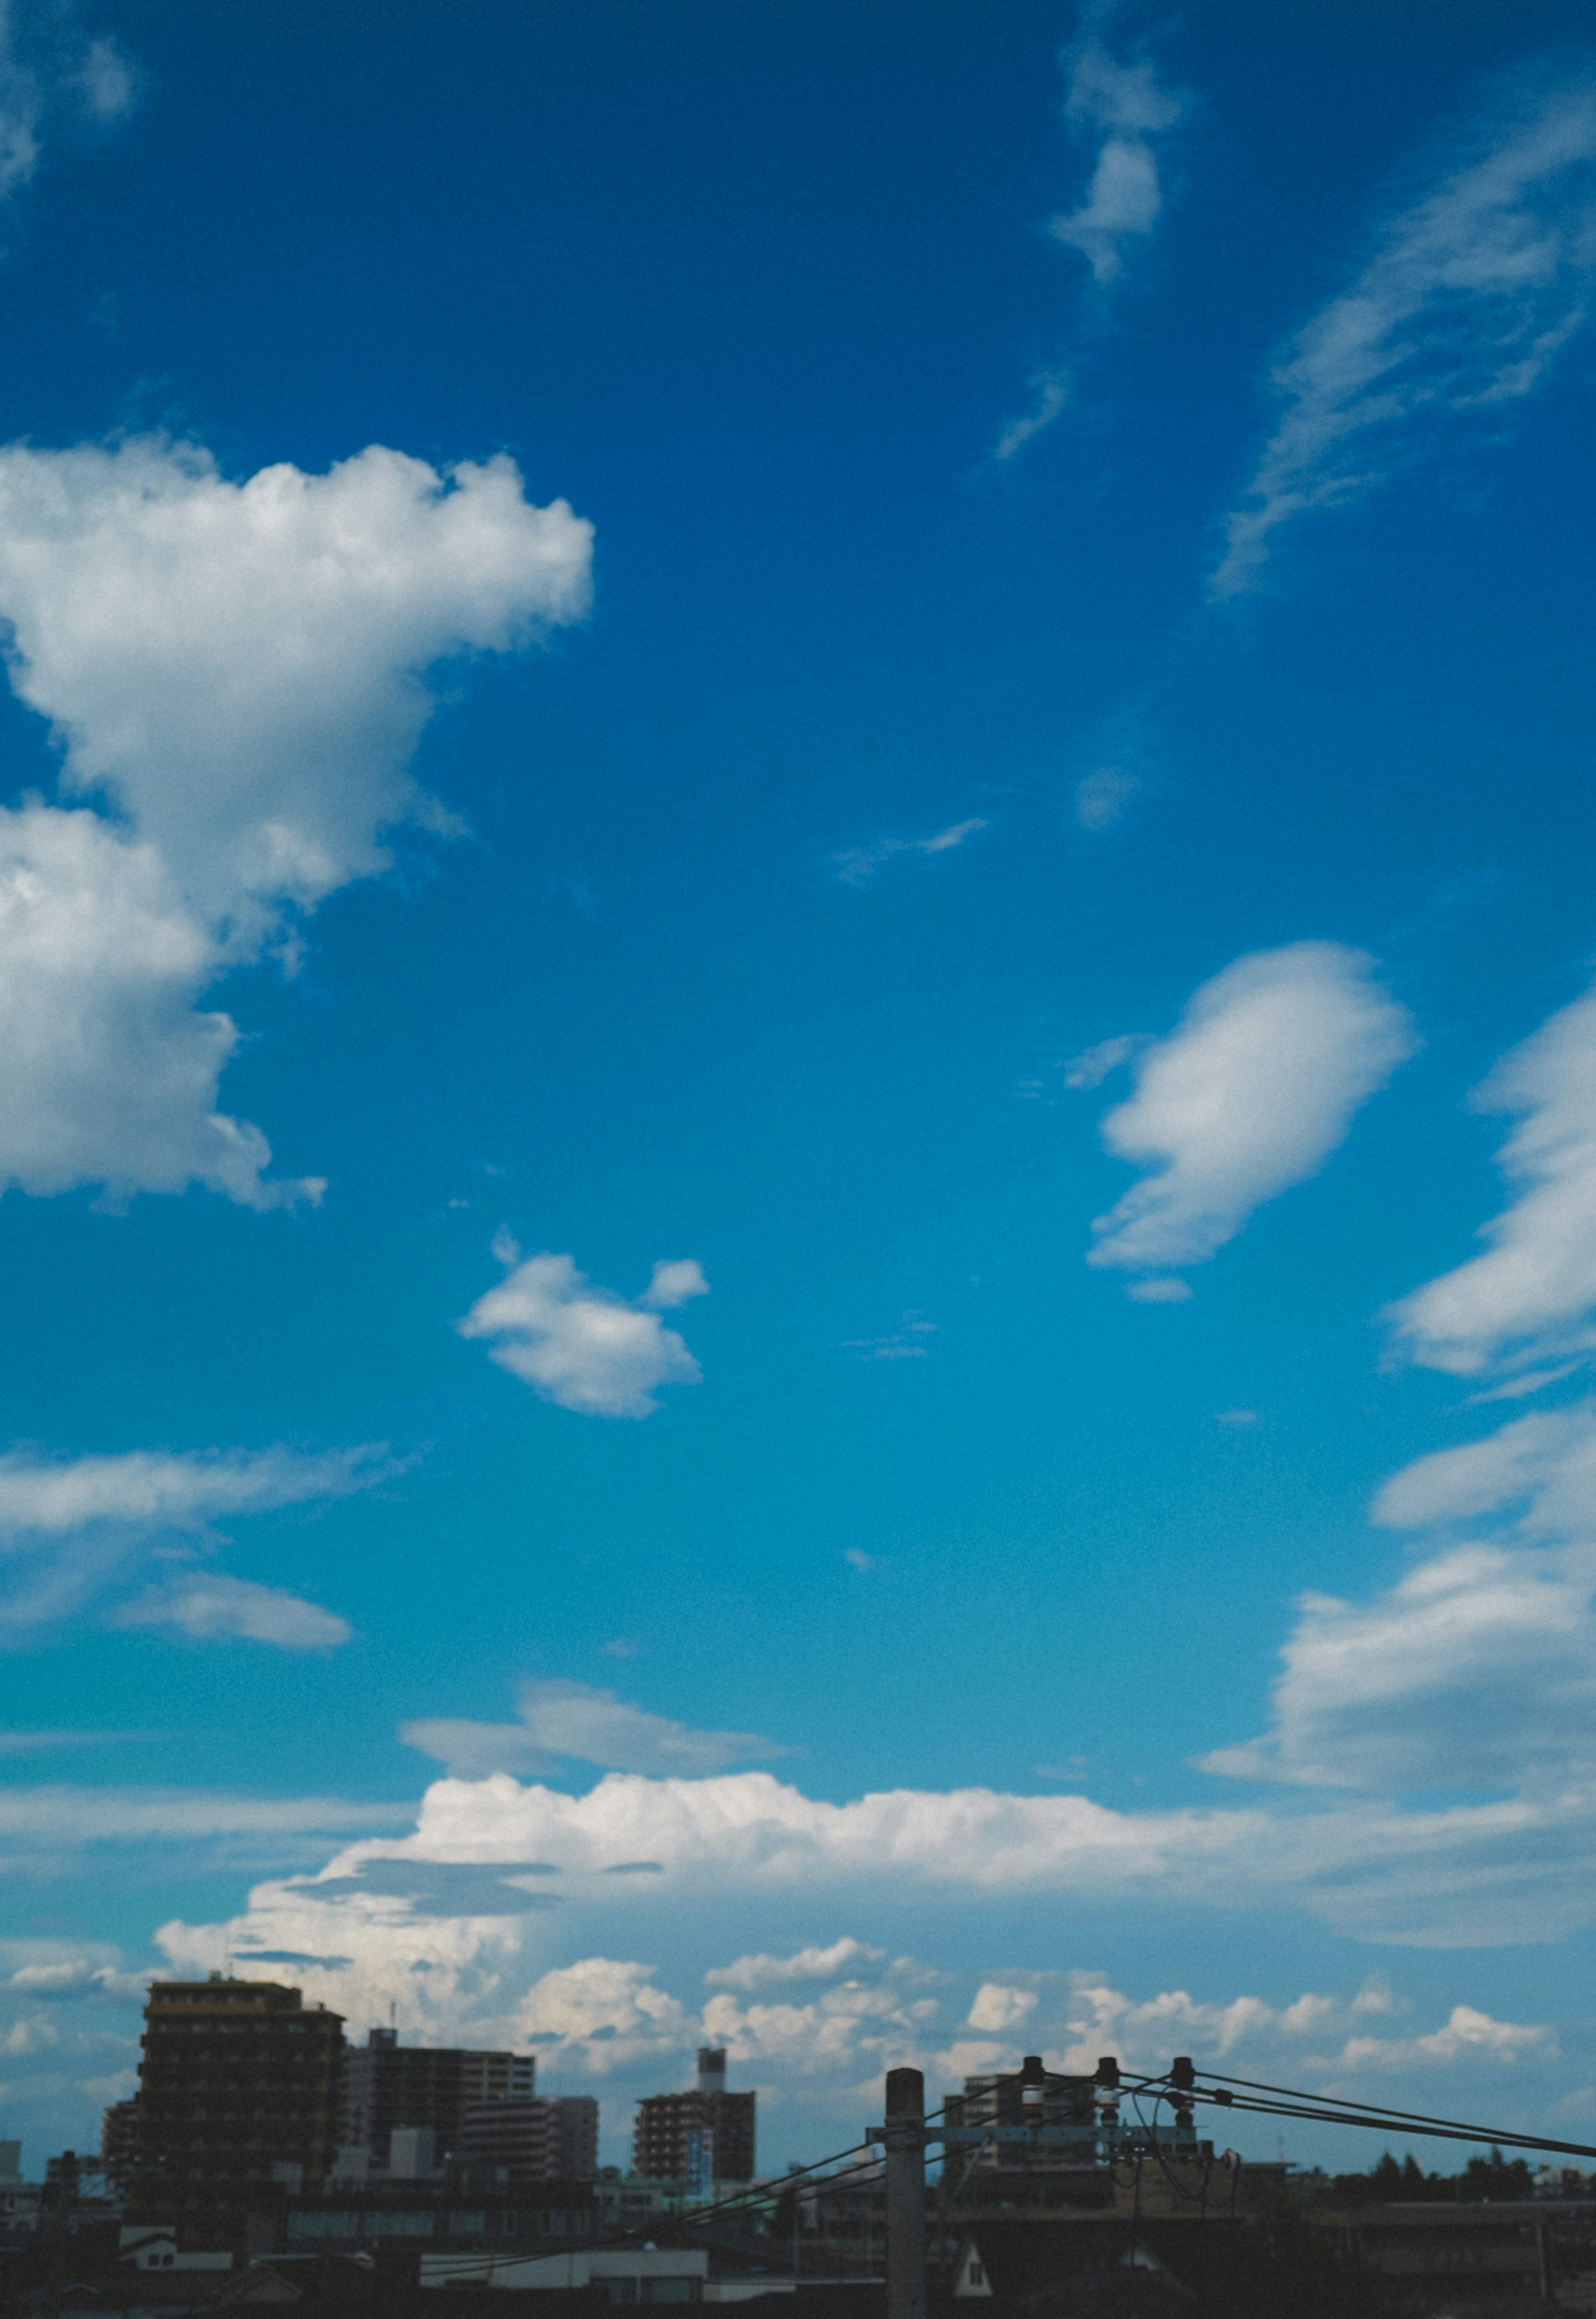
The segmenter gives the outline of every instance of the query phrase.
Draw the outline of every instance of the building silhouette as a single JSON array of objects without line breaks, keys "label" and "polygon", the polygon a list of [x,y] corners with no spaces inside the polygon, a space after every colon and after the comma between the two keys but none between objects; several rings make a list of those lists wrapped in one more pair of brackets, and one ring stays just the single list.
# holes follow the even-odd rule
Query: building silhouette
[{"label": "building silhouette", "polygon": [[373,2028],[365,2047],[350,2049],[345,2056],[340,2141],[345,2146],[364,2147],[378,2164],[388,2161],[392,2133],[409,2128],[431,2132],[437,2157],[459,2155],[464,2108],[467,2104],[527,2100],[535,2095],[535,2056],[450,2048],[400,2046],[394,2028]]},{"label": "building silhouette", "polygon": [[726,2089],[726,2050],[703,2048],[698,2053],[697,2083],[690,2090],[647,2098],[638,2104],[634,2135],[633,2172],[641,2177],[690,2179],[704,2187],[714,2180],[752,2180],[755,2169],[755,2095],[752,2090],[733,2092]]},{"label": "building silhouette", "polygon": [[278,2188],[320,2188],[334,2162],[343,2046],[342,2017],[319,2006],[305,2008],[300,1989],[212,1974],[206,1981],[155,1983],[149,1990],[133,2120],[120,2119],[113,2131],[122,2153],[132,2155],[138,2170],[137,2204],[197,2237],[227,2234],[253,2198]]},{"label": "building silhouette", "polygon": [[553,2179],[590,2182],[597,2179],[599,2104],[591,2096],[507,2100],[469,2101],[463,2107],[457,2156],[473,2176],[480,2168],[492,2170],[510,2188]]}]

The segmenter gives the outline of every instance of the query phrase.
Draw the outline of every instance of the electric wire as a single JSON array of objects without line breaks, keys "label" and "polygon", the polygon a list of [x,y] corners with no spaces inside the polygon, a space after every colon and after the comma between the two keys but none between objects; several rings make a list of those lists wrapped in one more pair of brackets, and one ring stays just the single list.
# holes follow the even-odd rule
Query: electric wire
[{"label": "electric wire", "polygon": [[[804,2168],[767,2180],[712,2206],[686,2209],[667,2217],[654,2217],[608,2236],[589,2241],[584,2247],[554,2250],[546,2257],[522,2250],[482,2255],[463,2255],[455,2260],[448,2275],[450,2279],[513,2263],[557,2259],[561,2254],[592,2253],[623,2249],[646,2233],[668,2241],[680,2238],[690,2224],[692,2232],[715,2216],[741,2212],[780,2197],[788,2188],[813,2181],[816,2188],[871,2170],[880,2161],[870,2155],[852,2167],[840,2169],[840,2161],[875,2150],[875,2142],[866,2140]],[[945,2114],[942,2107],[926,2114],[924,2124],[932,2126]],[[836,2173],[822,2173],[828,2167],[839,2167]]]}]

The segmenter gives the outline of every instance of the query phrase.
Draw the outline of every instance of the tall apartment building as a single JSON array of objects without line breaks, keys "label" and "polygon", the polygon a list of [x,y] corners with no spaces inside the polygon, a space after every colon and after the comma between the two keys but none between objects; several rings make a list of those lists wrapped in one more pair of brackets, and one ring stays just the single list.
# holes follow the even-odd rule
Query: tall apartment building
[{"label": "tall apartment building", "polygon": [[470,2104],[528,2101],[535,2097],[536,2058],[502,2052],[399,2046],[396,2030],[378,2027],[370,2031],[365,2047],[349,2050],[345,2058],[341,2135],[343,2144],[365,2148],[374,2161],[387,2161],[392,2131],[412,2128],[431,2132],[437,2157],[460,2155],[464,2108]]},{"label": "tall apartment building", "polygon": [[125,2152],[131,2143],[140,2171],[139,2205],[193,2234],[223,2235],[254,2197],[275,2183],[319,2188],[335,2155],[343,2044],[342,2017],[319,2006],[305,2008],[300,1989],[212,1974],[206,1981],[156,1983],[149,1989],[132,2131],[121,2120],[115,2130]]},{"label": "tall apartment building", "polygon": [[645,2098],[636,2107],[632,2171],[638,2176],[680,2179],[741,2181],[753,2179],[755,2160],[755,2094],[752,2091],[729,2092],[726,2087],[726,2050],[705,2048],[699,2051],[696,2086],[690,2090]]},{"label": "tall apartment building", "polygon": [[599,2104],[591,2097],[470,2101],[463,2106],[458,2156],[466,2166],[503,2171],[509,2188],[543,2180],[591,2181],[597,2179]]}]

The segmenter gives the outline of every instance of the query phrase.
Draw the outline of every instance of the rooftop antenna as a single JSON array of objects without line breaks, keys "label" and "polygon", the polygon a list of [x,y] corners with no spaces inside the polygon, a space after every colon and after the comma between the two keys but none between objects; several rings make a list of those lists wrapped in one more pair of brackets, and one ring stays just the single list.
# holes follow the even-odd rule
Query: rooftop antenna
[{"label": "rooftop antenna", "polygon": [[391,1999],[390,2005],[390,2027],[396,2027],[396,2001]]}]

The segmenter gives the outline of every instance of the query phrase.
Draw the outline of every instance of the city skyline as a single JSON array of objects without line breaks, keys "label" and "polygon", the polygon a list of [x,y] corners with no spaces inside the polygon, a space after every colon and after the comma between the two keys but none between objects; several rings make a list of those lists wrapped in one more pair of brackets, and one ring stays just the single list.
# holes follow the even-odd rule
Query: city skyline
[{"label": "city skyline", "polygon": [[[1041,2051],[1054,2070],[1228,2055],[1251,2074],[1596,2141],[1591,1728],[1596,1693],[1596,893],[1591,884],[1589,405],[1596,353],[1596,45],[1573,5],[1356,0],[1328,23],[1219,0],[1174,20],[1127,4],[737,8],[400,7],[380,42],[351,6],[22,1],[0,23],[0,604],[10,689],[0,707],[0,1241],[5,1245],[0,2134],[82,2147],[128,2091],[149,1975],[281,1974],[365,2031],[537,2055],[540,2090],[600,2098],[611,2162],[621,2115],[724,2045],[776,2163],[852,2143],[897,2063],[944,2090]],[[1328,2129],[1293,2154],[1366,2163]]]}]

